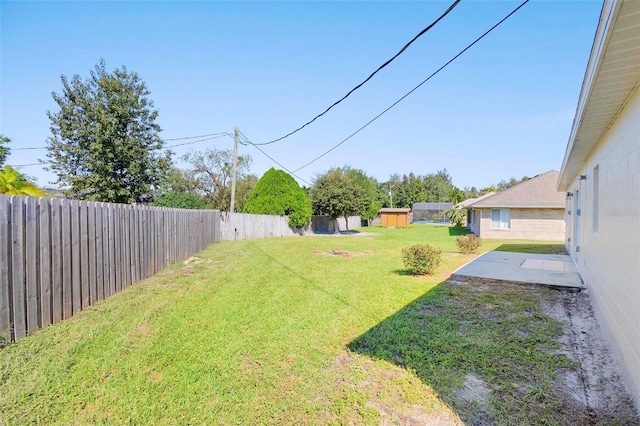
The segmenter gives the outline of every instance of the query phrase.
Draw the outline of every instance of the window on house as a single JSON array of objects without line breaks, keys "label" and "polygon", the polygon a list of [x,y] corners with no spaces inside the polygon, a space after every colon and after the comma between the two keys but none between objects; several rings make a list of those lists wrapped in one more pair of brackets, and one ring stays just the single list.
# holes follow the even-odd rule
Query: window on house
[{"label": "window on house", "polygon": [[510,214],[508,209],[493,209],[491,217],[492,218],[491,225],[492,229],[510,229]]},{"label": "window on house", "polygon": [[593,220],[592,224],[592,228],[594,232],[598,232],[599,218],[599,164],[593,168],[593,202],[592,220]]}]

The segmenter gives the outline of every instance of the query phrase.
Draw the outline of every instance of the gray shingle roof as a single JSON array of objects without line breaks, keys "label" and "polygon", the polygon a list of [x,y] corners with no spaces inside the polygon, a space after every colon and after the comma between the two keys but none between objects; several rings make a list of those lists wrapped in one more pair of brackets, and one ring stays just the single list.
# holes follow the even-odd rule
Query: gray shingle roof
[{"label": "gray shingle roof", "polygon": [[479,197],[471,198],[465,200],[461,202],[456,205],[457,208],[466,208],[475,203],[491,196],[497,193],[495,192],[489,192]]},{"label": "gray shingle roof", "polygon": [[565,208],[566,192],[556,190],[559,175],[559,171],[549,171],[528,180],[484,199],[472,203],[471,206],[475,208],[482,207],[510,207],[555,208]]}]

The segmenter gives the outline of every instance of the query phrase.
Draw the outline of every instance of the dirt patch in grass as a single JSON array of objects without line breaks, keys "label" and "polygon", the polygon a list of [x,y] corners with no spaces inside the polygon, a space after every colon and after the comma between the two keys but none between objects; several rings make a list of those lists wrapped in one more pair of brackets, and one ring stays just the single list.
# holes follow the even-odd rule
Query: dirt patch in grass
[{"label": "dirt patch in grass", "polygon": [[322,251],[314,250],[314,254],[321,255],[338,256],[348,258],[373,254],[373,250],[365,250],[362,252],[352,252],[339,248],[335,248],[328,251]]},{"label": "dirt patch in grass", "polygon": [[[622,375],[595,320],[588,295],[584,292],[568,292],[545,288],[506,283],[470,283],[444,283],[376,326],[350,344],[349,349],[356,353],[383,360],[413,372],[455,411],[465,423],[475,425],[512,424],[640,425],[640,418],[622,382]],[[402,418],[394,416],[394,421],[403,422]]]}]

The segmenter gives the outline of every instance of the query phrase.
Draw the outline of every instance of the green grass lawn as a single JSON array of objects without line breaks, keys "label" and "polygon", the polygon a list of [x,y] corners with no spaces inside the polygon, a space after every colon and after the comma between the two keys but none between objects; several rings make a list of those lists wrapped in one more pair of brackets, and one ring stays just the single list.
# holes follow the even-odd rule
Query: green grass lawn
[{"label": "green grass lawn", "polygon": [[[459,286],[443,283],[452,271],[475,256],[457,254],[455,239],[460,230],[448,227],[423,225],[408,229],[362,228],[357,236],[317,236],[217,243],[199,254],[196,261],[187,265],[178,264],[75,316],[0,350],[0,424],[125,424],[379,424],[382,419],[395,423],[428,423],[435,419],[451,424],[473,421],[479,407],[458,400],[470,376],[501,392],[505,401],[491,399],[486,414],[491,425],[512,418],[562,424],[562,417],[542,402],[554,369],[572,367],[566,357],[552,353],[558,326],[539,310],[539,302],[518,291],[494,296],[462,291]],[[407,275],[400,258],[400,248],[419,242],[441,247],[444,260],[435,276],[417,277]],[[522,377],[535,384],[521,392],[509,386],[510,377]],[[532,242],[486,240],[481,251],[512,245]],[[507,321],[497,321],[484,315],[485,310],[506,315]],[[325,254],[337,248],[351,253],[351,257]],[[551,244],[537,244],[539,251],[555,252]],[[523,331],[518,339],[508,332],[514,330]]]}]

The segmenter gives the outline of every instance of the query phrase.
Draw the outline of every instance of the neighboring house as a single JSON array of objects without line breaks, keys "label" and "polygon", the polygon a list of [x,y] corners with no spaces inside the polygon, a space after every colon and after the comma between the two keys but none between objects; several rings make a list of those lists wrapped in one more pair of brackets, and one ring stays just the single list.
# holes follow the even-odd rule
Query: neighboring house
[{"label": "neighboring house", "polygon": [[640,88],[640,0],[608,1],[604,4],[578,102],[576,113],[565,154],[557,187],[567,195],[567,248],[575,263],[590,294],[596,315],[613,342],[627,374],[626,378],[636,399],[636,403],[640,408]]},{"label": "neighboring house", "polygon": [[466,206],[467,210],[468,226],[473,233],[482,238],[495,239],[522,239],[564,241],[565,237],[565,223],[564,219],[565,205],[565,193],[557,190],[556,186],[559,172],[555,171],[549,171],[505,190],[489,196],[484,196]]},{"label": "neighboring house", "polygon": [[[472,216],[472,212],[469,207],[474,203],[490,196],[496,194],[496,192],[489,192],[478,197],[469,198],[455,205],[455,209],[462,209],[467,210],[466,221],[466,226],[469,226],[470,222],[473,218]],[[479,216],[479,211],[478,214]]]},{"label": "neighboring house", "polygon": [[410,217],[411,209],[407,208],[383,208],[379,210],[381,218],[381,225],[386,227],[393,228],[408,228],[411,222]]}]

